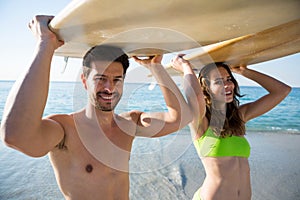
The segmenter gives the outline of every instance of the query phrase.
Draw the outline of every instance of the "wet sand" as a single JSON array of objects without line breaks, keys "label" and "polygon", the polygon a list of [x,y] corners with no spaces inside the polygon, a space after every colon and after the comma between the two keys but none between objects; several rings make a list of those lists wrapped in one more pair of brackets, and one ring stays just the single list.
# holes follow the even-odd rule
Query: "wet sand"
[{"label": "wet sand", "polygon": [[[190,135],[186,134],[177,134],[176,137],[169,137],[158,139],[137,139],[130,162],[132,173],[130,174],[131,186],[130,195],[131,199],[138,200],[144,199],[146,200],[191,199],[194,193],[202,183],[205,175],[202,165],[191,142]],[[249,160],[251,170],[252,196],[252,200],[293,200],[300,199],[300,135],[284,133],[248,133],[247,138],[251,146],[251,154]],[[1,144],[0,147],[0,199],[43,199],[49,199],[54,200],[59,199],[63,199],[57,186],[48,157],[38,158],[30,158]],[[149,156],[144,152],[150,152]]]}]

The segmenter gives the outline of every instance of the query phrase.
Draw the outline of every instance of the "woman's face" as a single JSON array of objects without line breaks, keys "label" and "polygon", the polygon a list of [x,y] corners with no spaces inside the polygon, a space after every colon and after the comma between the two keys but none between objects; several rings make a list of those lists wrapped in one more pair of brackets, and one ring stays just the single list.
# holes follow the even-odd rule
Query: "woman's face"
[{"label": "woman's face", "polygon": [[220,105],[232,102],[234,98],[234,83],[232,82],[232,78],[225,68],[221,67],[216,68],[211,71],[210,70],[209,76],[210,84],[209,89],[212,96],[214,102]]}]

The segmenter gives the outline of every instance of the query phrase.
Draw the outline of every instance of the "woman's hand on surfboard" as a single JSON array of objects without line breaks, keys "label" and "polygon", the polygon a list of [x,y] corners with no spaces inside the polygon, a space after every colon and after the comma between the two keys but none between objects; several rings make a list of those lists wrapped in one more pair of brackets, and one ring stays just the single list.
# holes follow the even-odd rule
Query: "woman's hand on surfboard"
[{"label": "woman's hand on surfboard", "polygon": [[133,56],[133,59],[138,63],[141,65],[146,66],[144,67],[150,68],[151,66],[152,65],[161,64],[161,63],[163,56],[161,55],[157,55],[153,56],[149,56],[145,58],[140,58],[136,56]]},{"label": "woman's hand on surfboard", "polygon": [[50,21],[55,17],[53,16],[37,15],[30,21],[28,25],[35,37],[41,42],[46,42],[48,45],[49,43],[53,44],[54,49],[56,49],[64,44],[64,42],[58,39],[58,37],[49,29],[48,25]]},{"label": "woman's hand on surfboard", "polygon": [[234,72],[234,73],[242,75],[244,71],[245,72],[248,68],[246,67],[248,66],[243,64],[239,66],[230,66],[232,72]]},{"label": "woman's hand on surfboard", "polygon": [[183,73],[184,72],[184,68],[183,68],[185,65],[189,67],[190,67],[190,65],[189,61],[186,60],[182,57],[186,54],[180,54],[178,55],[172,59],[171,60],[171,64],[172,68],[173,68],[178,71]]}]

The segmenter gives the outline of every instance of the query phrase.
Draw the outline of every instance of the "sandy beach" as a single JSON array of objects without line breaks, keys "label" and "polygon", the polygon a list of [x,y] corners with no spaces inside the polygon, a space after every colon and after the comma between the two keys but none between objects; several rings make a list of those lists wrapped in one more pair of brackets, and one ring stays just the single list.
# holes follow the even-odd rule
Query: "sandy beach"
[{"label": "sandy beach", "polygon": [[252,147],[250,161],[253,196],[253,200],[293,200],[300,199],[300,144],[300,135],[264,133],[259,133],[255,134],[249,134],[248,137]]},{"label": "sandy beach", "polygon": [[[293,200],[300,199],[300,156],[299,152],[300,148],[300,135],[281,133],[268,133],[249,133],[246,135],[251,146],[251,155],[249,159],[251,171],[252,193],[252,200]],[[164,183],[165,179],[175,183],[177,189],[177,194],[169,194],[168,199],[191,199],[193,194],[202,183],[205,175],[201,162],[197,156],[194,147],[190,146],[187,150],[176,162],[162,170],[161,184],[158,186],[159,181],[155,181],[157,185],[151,185],[151,187],[155,187],[160,193],[166,193],[174,188],[165,188]],[[136,184],[133,190],[134,198],[132,199],[138,199],[139,191],[144,191],[146,186],[142,186]],[[176,178],[176,172],[180,174],[181,179]],[[152,199],[162,199],[158,196],[154,195]],[[176,184],[181,184],[181,186]],[[147,187],[149,190],[149,185]]]},{"label": "sandy beach", "polygon": [[[131,167],[132,173],[130,174],[131,186],[130,197],[135,200],[146,199],[159,199],[163,200],[168,199],[191,199],[194,193],[201,184],[205,175],[202,165],[190,140],[190,136],[185,133],[158,139],[152,139],[140,138],[135,141],[131,162]],[[293,200],[300,199],[300,155],[299,153],[300,135],[284,133],[251,133],[246,134],[251,146],[251,155],[249,159],[251,169],[252,195],[252,200]],[[0,153],[0,199],[63,199],[57,186],[48,157],[38,158],[30,158],[20,153],[6,147],[1,144]],[[163,150],[145,155],[143,151],[151,151],[158,148],[157,145],[163,145]],[[147,139],[147,143],[142,141]]]}]

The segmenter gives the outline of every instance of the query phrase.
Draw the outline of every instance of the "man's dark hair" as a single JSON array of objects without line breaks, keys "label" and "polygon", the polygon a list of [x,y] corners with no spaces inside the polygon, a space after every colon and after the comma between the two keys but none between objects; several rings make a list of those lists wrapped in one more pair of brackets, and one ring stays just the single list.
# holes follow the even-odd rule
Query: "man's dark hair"
[{"label": "man's dark hair", "polygon": [[129,59],[127,55],[121,48],[113,46],[107,45],[98,45],[93,47],[84,55],[83,60],[83,71],[85,76],[87,77],[89,73],[89,71],[91,70],[87,69],[91,67],[91,62],[96,61],[106,61],[117,62],[121,63],[123,67],[124,75],[126,74],[127,69],[129,66]]}]

